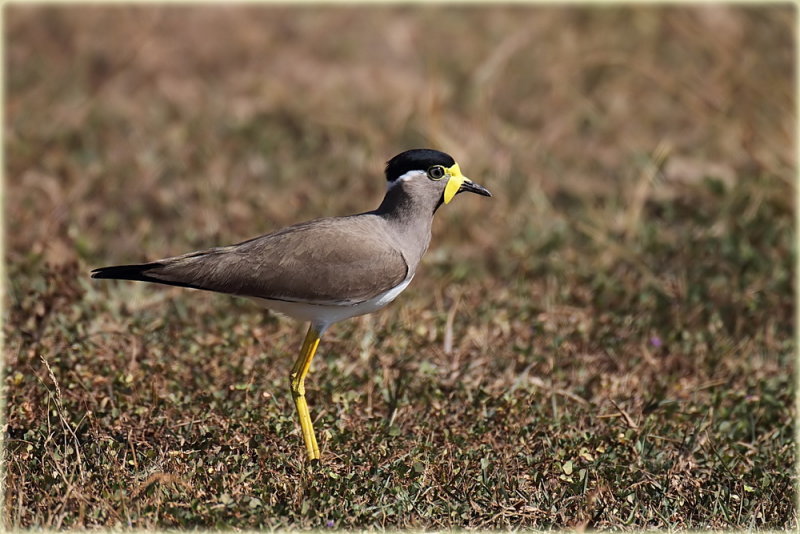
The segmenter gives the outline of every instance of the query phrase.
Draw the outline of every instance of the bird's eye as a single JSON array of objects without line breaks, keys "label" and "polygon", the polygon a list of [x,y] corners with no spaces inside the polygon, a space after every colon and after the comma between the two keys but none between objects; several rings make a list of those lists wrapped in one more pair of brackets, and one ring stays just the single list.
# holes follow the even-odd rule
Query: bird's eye
[{"label": "bird's eye", "polygon": [[438,166],[433,166],[428,169],[427,173],[429,177],[434,180],[438,180],[442,179],[445,175],[445,170],[442,166],[436,165]]}]

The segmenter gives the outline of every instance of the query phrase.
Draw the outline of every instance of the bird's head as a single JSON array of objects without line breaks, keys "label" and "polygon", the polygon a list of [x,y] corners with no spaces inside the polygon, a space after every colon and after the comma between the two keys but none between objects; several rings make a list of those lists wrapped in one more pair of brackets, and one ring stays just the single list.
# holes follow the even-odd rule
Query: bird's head
[{"label": "bird's head", "polygon": [[462,174],[459,166],[451,156],[443,152],[431,149],[413,149],[398,154],[388,161],[385,172],[389,189],[402,184],[406,188],[426,195],[435,195],[438,202],[449,203],[458,193],[466,191],[490,197],[491,193],[485,188],[475,183]]}]

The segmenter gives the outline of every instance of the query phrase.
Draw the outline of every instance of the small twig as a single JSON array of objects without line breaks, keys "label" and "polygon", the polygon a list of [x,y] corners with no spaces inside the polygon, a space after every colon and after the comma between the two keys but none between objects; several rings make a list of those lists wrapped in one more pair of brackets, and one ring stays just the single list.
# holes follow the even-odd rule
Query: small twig
[{"label": "small twig", "polygon": [[453,351],[453,323],[460,301],[460,296],[458,296],[453,304],[450,308],[447,315],[443,339],[443,350],[446,355],[450,355]]},{"label": "small twig", "polygon": [[135,498],[138,496],[149,487],[156,482],[164,484],[168,483],[172,483],[180,485],[187,489],[191,489],[191,486],[185,481],[176,475],[160,472],[152,474],[131,492],[131,498]]},{"label": "small twig", "polygon": [[128,443],[130,448],[133,461],[135,470],[138,471],[139,469],[138,462],[136,456],[136,452],[133,444],[132,437],[132,429],[129,429],[128,436],[127,435],[128,441]]},{"label": "small twig", "polygon": [[695,392],[701,391],[706,389],[710,389],[718,386],[728,384],[729,381],[726,379],[720,379],[718,380],[711,381],[704,384],[699,385],[695,390]]},{"label": "small twig", "polygon": [[591,403],[583,398],[569,391],[557,388],[553,388],[552,385],[547,384],[539,377],[532,376],[528,378],[529,382],[535,386],[548,390],[551,394],[554,393],[571,399],[583,405],[588,405]]},{"label": "small twig", "polygon": [[79,473],[83,481],[84,478],[84,473],[82,465],[81,450],[80,443],[72,427],[67,421],[64,415],[64,411],[61,392],[60,388],[53,372],[46,359],[43,355],[39,356],[47,369],[49,376],[55,387],[56,391],[55,402],[57,410],[62,426],[72,437],[74,441]]},{"label": "small twig", "polygon": [[655,439],[657,439],[670,442],[670,443],[681,444],[683,443],[682,440],[667,437],[658,435],[656,434],[647,434],[647,437]]},{"label": "small twig", "polygon": [[180,427],[201,423],[206,419],[198,419],[196,420],[192,420],[179,422],[174,425],[176,427]]},{"label": "small twig", "polygon": [[636,430],[638,429],[638,425],[634,422],[630,415],[619,406],[613,399],[608,399],[618,411],[625,421],[629,428]]}]

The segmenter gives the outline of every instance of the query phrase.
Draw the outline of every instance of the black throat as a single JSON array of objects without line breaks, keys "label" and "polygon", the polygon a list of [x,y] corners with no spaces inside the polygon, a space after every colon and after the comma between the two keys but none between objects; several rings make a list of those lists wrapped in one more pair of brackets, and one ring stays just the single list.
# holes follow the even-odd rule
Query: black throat
[{"label": "black throat", "polygon": [[389,219],[401,220],[408,222],[431,219],[443,202],[443,194],[433,198],[429,195],[415,194],[407,183],[398,183],[390,187],[380,205],[373,213]]}]

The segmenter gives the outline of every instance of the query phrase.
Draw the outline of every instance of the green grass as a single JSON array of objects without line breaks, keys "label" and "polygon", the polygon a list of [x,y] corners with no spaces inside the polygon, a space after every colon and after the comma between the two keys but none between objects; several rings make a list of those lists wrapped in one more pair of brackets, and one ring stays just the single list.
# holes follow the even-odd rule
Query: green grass
[{"label": "green grass", "polygon": [[[5,418],[5,523],[7,527],[461,528],[796,529],[794,274],[796,256],[791,8],[381,8],[369,9],[81,7],[38,8],[15,6],[7,10]],[[306,385],[324,462],[307,466],[286,376],[304,335],[304,326],[262,311],[246,301],[194,291],[88,279],[91,267],[154,258],[236,241],[309,218],[373,209],[383,193],[382,162],[402,149],[428,144],[453,152],[466,174],[494,191],[494,199],[461,196],[437,214],[432,245],[411,287],[385,311],[335,325],[324,337]]]}]

